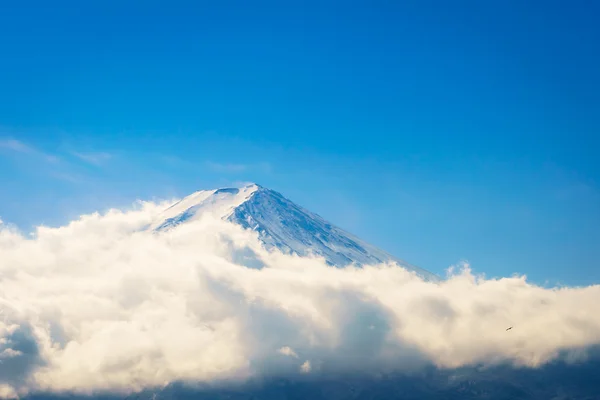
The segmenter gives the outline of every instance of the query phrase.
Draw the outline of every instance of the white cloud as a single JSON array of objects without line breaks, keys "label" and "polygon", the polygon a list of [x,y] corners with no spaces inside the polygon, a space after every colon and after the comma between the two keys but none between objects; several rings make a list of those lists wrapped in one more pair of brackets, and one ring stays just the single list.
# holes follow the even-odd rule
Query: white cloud
[{"label": "white cloud", "polygon": [[310,373],[312,368],[311,369],[311,365],[310,361],[307,360],[301,365],[300,370],[303,373]]},{"label": "white cloud", "polygon": [[[328,267],[322,260],[289,256],[265,251],[252,233],[209,216],[158,236],[142,230],[167,204],[141,203],[135,210],[87,215],[60,228],[39,227],[33,240],[0,225],[0,354],[4,354],[0,368],[0,398],[33,390],[89,392],[98,389],[130,391],[178,380],[208,382],[223,379],[244,379],[252,376],[352,370],[371,371],[381,368],[413,369],[429,363],[449,368],[477,363],[490,364],[506,361],[534,368],[555,358],[560,350],[574,349],[570,357],[580,357],[585,347],[600,343],[600,315],[595,311],[600,301],[600,286],[546,289],[529,284],[523,276],[490,281],[474,276],[467,267],[441,284],[423,282],[404,269],[388,265],[341,269]],[[250,255],[260,261],[261,269],[236,264]]]},{"label": "white cloud", "polygon": [[303,374],[308,374],[312,369],[311,364],[310,366],[310,361],[306,360],[300,367],[300,372],[305,373]]},{"label": "white cloud", "polygon": [[280,354],[296,358],[298,358],[298,356],[295,352],[294,350],[287,346],[281,347],[278,351]]}]

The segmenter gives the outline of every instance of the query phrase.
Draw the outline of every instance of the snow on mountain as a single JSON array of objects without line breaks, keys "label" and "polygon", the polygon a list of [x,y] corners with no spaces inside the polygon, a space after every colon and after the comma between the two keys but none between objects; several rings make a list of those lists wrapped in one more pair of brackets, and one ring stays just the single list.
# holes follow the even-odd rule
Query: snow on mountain
[{"label": "snow on mountain", "polygon": [[176,226],[184,222],[189,222],[199,218],[205,213],[211,213],[224,219],[227,219],[234,209],[246,201],[259,189],[259,185],[249,185],[242,188],[226,188],[211,190],[204,190],[196,192],[186,197],[173,205],[166,210],[158,221],[150,226],[150,229],[157,231],[163,231]]},{"label": "snow on mountain", "polygon": [[159,220],[148,228],[160,232],[197,219],[207,212],[251,230],[258,232],[261,241],[267,249],[276,248],[286,253],[293,253],[303,256],[314,254],[324,257],[328,264],[342,268],[350,264],[361,265],[394,262],[428,280],[439,281],[439,277],[425,270],[409,264],[333,225],[317,215],[297,205],[275,191],[260,186],[255,183],[241,188],[228,188],[199,191],[183,199],[166,210]]}]

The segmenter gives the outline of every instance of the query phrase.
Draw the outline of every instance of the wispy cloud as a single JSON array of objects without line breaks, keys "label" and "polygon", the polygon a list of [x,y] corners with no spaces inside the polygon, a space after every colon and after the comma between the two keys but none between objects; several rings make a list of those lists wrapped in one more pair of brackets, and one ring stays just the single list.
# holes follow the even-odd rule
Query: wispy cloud
[{"label": "wispy cloud", "polygon": [[300,367],[300,371],[303,373],[310,373],[312,369],[310,361],[306,360]]},{"label": "wispy cloud", "polygon": [[[37,174],[41,174],[45,177],[66,182],[79,184],[85,181],[84,177],[77,173],[75,166],[67,160],[57,155],[46,152],[30,144],[11,138],[0,138],[0,151],[3,150],[12,154],[16,160],[26,162],[20,165],[27,169],[32,164],[34,164],[33,171]],[[100,162],[105,156],[96,154],[90,155],[84,154],[80,154],[82,157],[87,156],[89,162]],[[44,168],[39,168],[39,163],[43,164]]]},{"label": "wispy cloud", "polygon": [[4,149],[12,152],[30,156],[32,157],[36,157],[46,162],[55,163],[60,161],[60,157],[50,154],[46,153],[32,146],[18,140],[10,138],[0,139],[0,149]]},{"label": "wispy cloud", "polygon": [[298,358],[298,356],[295,351],[288,346],[284,346],[278,350],[278,353],[288,356],[296,358]]},{"label": "wispy cloud", "polygon": [[91,152],[87,153],[81,152],[71,152],[72,155],[87,163],[92,164],[98,166],[102,165],[113,157],[112,154],[105,152]]},{"label": "wispy cloud", "polygon": [[2,148],[18,152],[31,154],[34,150],[29,146],[25,144],[24,143],[14,139],[0,139],[0,148]]},{"label": "wispy cloud", "polygon": [[76,173],[65,171],[51,171],[47,173],[49,177],[59,180],[75,184],[80,184],[84,182],[85,182],[85,178],[82,176]]}]

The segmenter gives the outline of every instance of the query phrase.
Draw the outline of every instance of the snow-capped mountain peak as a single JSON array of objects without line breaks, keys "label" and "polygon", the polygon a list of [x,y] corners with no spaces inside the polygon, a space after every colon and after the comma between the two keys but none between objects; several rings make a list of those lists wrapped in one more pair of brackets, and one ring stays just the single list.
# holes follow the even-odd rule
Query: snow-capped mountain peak
[{"label": "snow-capped mountain peak", "polygon": [[184,222],[189,222],[201,217],[202,213],[210,213],[221,218],[226,219],[233,211],[237,207],[250,198],[261,187],[256,184],[250,184],[240,188],[225,188],[209,190],[203,190],[195,192],[169,207],[161,216],[159,220],[150,226],[150,230],[163,231],[174,227]]},{"label": "snow-capped mountain peak", "polygon": [[220,218],[257,232],[264,246],[269,249],[276,248],[284,252],[302,255],[314,254],[324,257],[328,264],[341,267],[351,264],[360,265],[394,262],[416,273],[427,280],[438,281],[439,277],[427,271],[409,264],[367,243],[325,220],[320,216],[297,205],[286,198],[279,193],[256,184],[249,184],[239,188],[225,188],[195,192],[168,208],[157,222],[151,225],[150,229],[158,232],[167,230],[199,218],[205,213],[211,213]]}]

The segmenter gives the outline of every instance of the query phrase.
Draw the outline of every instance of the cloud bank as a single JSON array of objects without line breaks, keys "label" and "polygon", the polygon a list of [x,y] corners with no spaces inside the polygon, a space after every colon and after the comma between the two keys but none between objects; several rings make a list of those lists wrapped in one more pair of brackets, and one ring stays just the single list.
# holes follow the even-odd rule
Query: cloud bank
[{"label": "cloud bank", "polygon": [[0,397],[13,397],[39,391],[90,393],[96,391],[131,392],[176,382],[237,382],[256,377],[289,376],[321,376],[346,372],[413,371],[432,364],[441,368],[509,363],[535,369],[560,356],[573,363],[586,358],[586,349],[600,342],[600,315],[595,310],[600,301],[600,286],[548,289],[529,284],[524,276],[490,280],[475,276],[465,265],[441,284],[427,283],[394,264],[340,269],[329,267],[320,259],[291,256],[264,250],[253,233],[210,216],[159,235],[144,230],[168,204],[140,203],[133,210],[87,215],[60,228],[38,227],[31,237],[0,223]]}]

